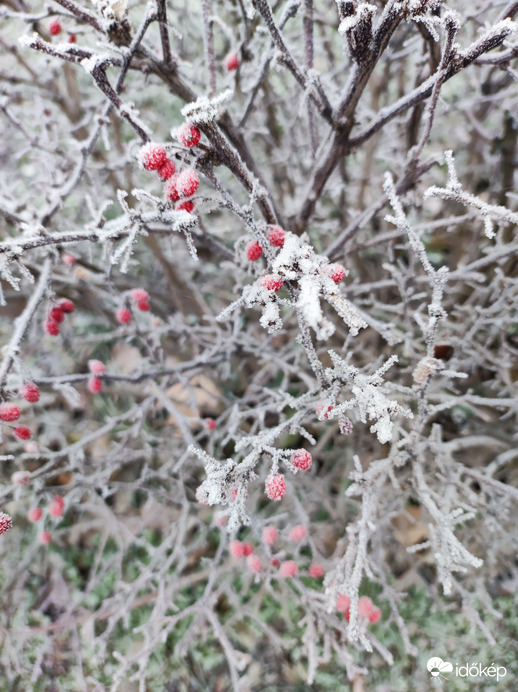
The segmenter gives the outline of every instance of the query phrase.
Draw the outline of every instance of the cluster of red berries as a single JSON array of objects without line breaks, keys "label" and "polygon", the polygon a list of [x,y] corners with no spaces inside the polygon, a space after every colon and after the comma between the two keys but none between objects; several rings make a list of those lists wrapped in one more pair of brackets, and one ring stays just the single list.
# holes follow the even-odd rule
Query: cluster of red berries
[{"label": "cluster of red berries", "polygon": [[[4,402],[0,404],[0,421],[7,423],[11,423],[17,421],[21,415],[21,411],[20,407],[13,403],[9,402]],[[32,382],[25,382],[19,390],[20,396],[30,403],[35,403],[39,401],[40,395],[40,391],[36,384]],[[12,428],[13,435],[20,440],[28,440],[31,436],[31,431],[27,426],[21,425]]]},{"label": "cluster of red berries", "polygon": [[[62,496],[55,496],[48,506],[48,514],[52,517],[57,519],[63,516],[65,506],[65,502]],[[33,523],[39,522],[43,515],[43,510],[39,507],[35,507],[30,509],[27,516],[29,520]],[[48,544],[51,540],[51,533],[48,531],[44,531],[39,534],[39,542],[43,544]]]},{"label": "cluster of red berries", "polygon": [[[150,311],[149,296],[148,292],[141,288],[137,288],[130,291],[130,296],[136,308],[141,311],[146,312]],[[119,323],[124,324],[130,323],[132,319],[132,311],[127,307],[122,307],[116,311],[116,318]]]},{"label": "cluster of red berries", "polygon": [[[61,35],[62,29],[61,23],[57,19],[51,21],[48,26],[48,32],[53,36]],[[76,43],[76,33],[71,33],[68,39],[68,43]]]},{"label": "cluster of red berries", "polygon": [[[380,609],[375,606],[369,597],[364,596],[359,599],[358,604],[358,616],[360,620],[374,624],[380,620],[382,614]],[[348,622],[350,618],[350,608],[351,600],[346,594],[339,594],[336,600],[336,608],[340,613],[341,611]]]},{"label": "cluster of red berries", "polygon": [[87,385],[88,389],[92,394],[96,394],[101,392],[102,388],[102,381],[99,375],[102,375],[106,369],[105,364],[98,360],[93,359],[88,361],[88,366],[91,376],[88,381]]},{"label": "cluster of red berries", "polygon": [[0,535],[5,533],[12,528],[12,518],[7,514],[3,512],[0,512]]},{"label": "cluster of red berries", "polygon": [[[279,501],[284,497],[287,487],[285,477],[282,473],[270,473],[266,479],[265,484],[265,493],[269,499]],[[290,458],[291,465],[301,471],[306,471],[310,469],[312,464],[312,456],[306,449],[300,449],[293,452]]]},{"label": "cluster of red berries", "polygon": [[[286,232],[279,226],[274,226],[268,230],[267,236],[268,240],[273,247],[282,248],[285,241]],[[247,246],[246,252],[247,256],[250,261],[255,261],[259,260],[263,253],[263,249],[257,241],[252,241]]]},{"label": "cluster of red berries", "polygon": [[75,307],[73,301],[66,299],[62,299],[57,304],[50,308],[47,317],[47,319],[44,325],[45,331],[52,336],[57,336],[60,332],[60,325],[64,320],[66,314],[74,313]]}]

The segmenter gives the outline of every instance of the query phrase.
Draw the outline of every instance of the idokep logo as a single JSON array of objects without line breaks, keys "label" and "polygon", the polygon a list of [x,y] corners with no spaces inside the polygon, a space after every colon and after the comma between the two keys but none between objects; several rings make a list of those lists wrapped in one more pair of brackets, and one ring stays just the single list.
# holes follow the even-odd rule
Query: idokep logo
[{"label": "idokep logo", "polygon": [[485,666],[479,662],[462,664],[456,663],[455,668],[451,662],[445,661],[439,657],[431,657],[427,662],[427,669],[433,678],[441,677],[445,679],[449,679],[444,674],[454,672],[456,677],[471,678],[484,678],[482,677],[496,678],[497,682],[508,674],[505,666],[498,666],[493,663]]},{"label": "idokep logo", "polygon": [[450,662],[444,661],[439,657],[433,657],[428,660],[427,664],[427,668],[430,673],[434,678],[439,676],[444,677],[444,673],[451,673],[453,670],[453,664]]}]

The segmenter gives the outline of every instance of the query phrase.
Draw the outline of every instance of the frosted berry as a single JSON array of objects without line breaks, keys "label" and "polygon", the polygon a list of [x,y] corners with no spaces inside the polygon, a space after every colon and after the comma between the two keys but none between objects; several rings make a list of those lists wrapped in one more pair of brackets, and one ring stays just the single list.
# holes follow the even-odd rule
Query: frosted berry
[{"label": "frosted berry", "polygon": [[274,474],[270,474],[266,479],[265,484],[265,492],[269,499],[278,501],[282,499],[286,492],[286,483],[284,475],[279,473]]},{"label": "frosted berry", "polygon": [[59,324],[55,321],[50,319],[45,322],[44,327],[45,331],[51,336],[55,336],[59,335],[60,331]]},{"label": "frosted berry", "polygon": [[60,22],[57,20],[53,20],[55,21],[50,22],[48,29],[49,29],[49,33],[54,36],[58,35],[61,33],[62,29]]},{"label": "frosted berry", "polygon": [[65,501],[63,497],[58,495],[53,498],[53,502],[58,504],[63,508],[65,505]]},{"label": "frosted berry", "polygon": [[164,181],[168,180],[176,173],[176,168],[174,164],[171,160],[167,159],[158,169],[157,172],[161,180]]},{"label": "frosted berry", "polygon": [[342,434],[347,435],[351,434],[353,430],[353,425],[349,418],[347,417],[343,417],[339,422],[339,429]]},{"label": "frosted berry", "polygon": [[39,401],[40,395],[40,391],[37,385],[31,382],[26,382],[20,389],[19,393],[25,400],[31,403],[35,403]]},{"label": "frosted berry", "polygon": [[253,551],[253,546],[250,542],[246,542],[242,544],[243,551],[243,555],[246,557],[252,555]]},{"label": "frosted berry", "polygon": [[257,261],[262,256],[263,252],[262,248],[258,242],[254,241],[249,244],[246,251],[247,256],[250,261]]},{"label": "frosted berry", "polygon": [[264,287],[269,290],[276,292],[282,288],[283,284],[282,278],[275,275],[266,275],[260,279],[260,285]]},{"label": "frosted berry", "polygon": [[278,532],[276,528],[272,526],[268,526],[263,529],[262,537],[264,544],[271,545],[275,542]]},{"label": "frosted berry", "polygon": [[105,372],[106,368],[104,364],[99,360],[98,360],[93,359],[88,361],[88,367],[90,372],[95,375],[99,375]]},{"label": "frosted berry", "polygon": [[149,300],[149,296],[148,292],[144,289],[140,288],[136,288],[131,290],[130,294],[132,299],[137,302],[142,301],[147,301]]},{"label": "frosted berry", "polygon": [[116,318],[120,324],[127,324],[131,322],[132,317],[131,312],[128,308],[121,308],[117,310],[116,314]]},{"label": "frosted berry", "polygon": [[373,624],[377,622],[381,619],[382,614],[380,609],[378,608],[373,608],[369,615],[369,621],[372,625]]},{"label": "frosted berry", "polygon": [[280,226],[275,226],[269,230],[267,235],[269,241],[272,246],[277,247],[283,247],[285,240],[286,232]]},{"label": "frosted berry", "polygon": [[100,378],[94,376],[89,378],[87,385],[88,390],[93,394],[97,394],[101,392],[102,390],[102,382]]},{"label": "frosted berry", "polygon": [[37,507],[33,508],[31,508],[28,513],[28,520],[34,523],[38,522],[41,518],[43,513],[41,508]]},{"label": "frosted berry", "polygon": [[180,143],[187,148],[191,148],[195,146],[199,143],[201,136],[200,130],[193,125],[188,123],[184,123],[178,130],[177,134],[177,138]]},{"label": "frosted berry", "polygon": [[228,522],[228,517],[226,516],[220,516],[215,519],[215,523],[220,527],[225,527]]},{"label": "frosted berry", "polygon": [[293,465],[300,470],[305,471],[310,470],[312,463],[312,456],[307,450],[303,449],[299,449],[292,453],[290,461]]},{"label": "frosted berry", "polygon": [[291,560],[283,562],[280,566],[279,572],[281,576],[287,578],[296,576],[298,571],[298,567],[296,563]]},{"label": "frosted berry", "polygon": [[358,617],[364,617],[368,618],[373,609],[373,603],[369,597],[364,596],[359,599],[358,604]]},{"label": "frosted berry", "polygon": [[75,33],[70,34],[68,42],[69,43],[75,43],[77,38]]},{"label": "frosted berry", "polygon": [[310,576],[314,578],[320,578],[324,575],[325,571],[323,567],[320,565],[316,563],[315,563],[310,566],[308,571]]},{"label": "frosted berry", "polygon": [[207,430],[211,431],[215,430],[216,426],[216,421],[212,418],[206,418],[204,421],[204,426]]},{"label": "frosted berry", "polygon": [[13,432],[14,436],[21,440],[26,440],[30,439],[31,435],[31,431],[28,427],[24,426],[19,426],[15,428]]},{"label": "frosted berry", "polygon": [[332,406],[324,404],[323,402],[318,402],[315,409],[317,415],[320,420],[325,419],[329,419],[330,415],[333,410]]},{"label": "frosted berry", "polygon": [[349,597],[344,594],[339,594],[336,600],[336,609],[341,612],[345,614],[349,612],[351,602]]},{"label": "frosted berry", "polygon": [[166,195],[171,201],[175,202],[180,199],[180,194],[177,185],[178,175],[173,175],[166,183],[164,189]]},{"label": "frosted berry", "polygon": [[137,308],[141,311],[148,312],[150,309],[149,302],[146,300],[142,300],[137,302]]},{"label": "frosted berry", "polygon": [[0,512],[0,535],[5,533],[12,528],[12,521],[11,517],[7,514],[3,512]]},{"label": "frosted berry", "polygon": [[46,531],[43,531],[39,536],[39,542],[44,545],[49,544],[51,540],[51,536],[50,532]]},{"label": "frosted berry", "polygon": [[238,54],[230,52],[232,53],[228,53],[224,59],[225,68],[229,71],[233,71],[238,69],[240,63]]},{"label": "frosted berry", "polygon": [[304,539],[307,535],[307,531],[305,527],[301,525],[297,525],[291,529],[289,535],[291,540],[298,542]]},{"label": "frosted berry", "polygon": [[199,178],[197,172],[193,169],[185,169],[179,173],[177,180],[177,189],[181,196],[186,197],[192,196],[198,188],[199,184]]},{"label": "frosted berry", "polygon": [[244,557],[245,555],[244,549],[244,545],[241,541],[235,540],[231,542],[230,547],[230,551],[231,555],[237,558]]},{"label": "frosted berry", "polygon": [[57,518],[61,517],[64,512],[64,504],[56,499],[54,499],[49,506],[49,513],[52,517]]},{"label": "frosted berry", "polygon": [[53,306],[49,311],[48,316],[49,321],[53,321],[59,324],[63,322],[64,318],[64,312],[61,307],[57,306]]},{"label": "frosted berry", "polygon": [[278,567],[280,563],[280,562],[277,558],[273,558],[271,562],[272,567]]},{"label": "frosted berry", "polygon": [[261,561],[259,557],[256,555],[251,555],[247,557],[246,563],[248,568],[253,572],[258,573],[261,571],[262,567]]},{"label": "frosted berry", "polygon": [[180,203],[176,206],[176,210],[180,211],[183,210],[191,214],[195,206],[193,202],[189,200],[185,200]]},{"label": "frosted berry", "polygon": [[325,269],[325,274],[329,276],[335,283],[339,283],[345,276],[346,272],[343,266],[339,264],[336,263],[328,265]]},{"label": "frosted berry", "polygon": [[62,261],[66,264],[70,266],[74,265],[77,261],[75,257],[71,255],[67,254],[63,254],[62,257]]},{"label": "frosted berry", "polygon": [[164,147],[156,143],[149,142],[139,150],[139,161],[144,168],[149,171],[158,170],[167,160],[167,153]]},{"label": "frosted berry", "polygon": [[34,441],[29,441],[25,446],[25,452],[29,454],[37,454],[38,452],[38,446],[36,442]]},{"label": "frosted berry", "polygon": [[68,299],[64,298],[66,299],[62,299],[59,303],[59,307],[63,313],[68,314],[73,313],[75,310],[75,305],[72,300]]},{"label": "frosted berry", "polygon": [[26,485],[30,482],[31,477],[30,473],[26,471],[17,471],[11,475],[11,480],[14,485]]},{"label": "frosted berry", "polygon": [[16,420],[20,417],[21,413],[20,408],[12,403],[5,402],[0,405],[0,420],[6,422],[12,422]]}]

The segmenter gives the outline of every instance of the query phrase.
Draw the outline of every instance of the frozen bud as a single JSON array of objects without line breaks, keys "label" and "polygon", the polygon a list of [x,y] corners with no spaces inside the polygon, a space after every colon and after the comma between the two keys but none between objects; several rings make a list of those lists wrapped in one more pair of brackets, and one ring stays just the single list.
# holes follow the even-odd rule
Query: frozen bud
[{"label": "frozen bud", "polygon": [[52,517],[57,518],[61,517],[64,512],[64,503],[55,498],[49,505],[49,513]]},{"label": "frozen bud", "polygon": [[240,558],[245,556],[245,552],[244,545],[241,541],[237,540],[233,540],[230,545],[230,552],[233,557]]},{"label": "frozen bud", "polygon": [[0,405],[0,421],[8,422],[12,422],[17,420],[21,416],[21,411],[19,407],[11,403],[5,402]]},{"label": "frozen bud", "polygon": [[39,401],[40,395],[40,391],[37,385],[31,382],[26,382],[20,389],[19,393],[25,400],[31,403],[35,403]]},{"label": "frozen bud", "polygon": [[177,131],[177,138],[180,143],[187,148],[191,148],[195,146],[199,143],[201,136],[200,130],[192,124],[188,123],[184,123]]},{"label": "frozen bud", "polygon": [[71,33],[68,40],[68,43],[75,43],[77,38],[76,34],[75,33]]},{"label": "frozen bud", "polygon": [[315,409],[317,416],[319,420],[329,419],[334,407],[327,405],[323,402],[318,402]]},{"label": "frozen bud", "polygon": [[173,175],[166,183],[164,189],[165,194],[171,201],[175,202],[180,199],[180,194],[177,185],[178,175]]},{"label": "frozen bud", "polygon": [[184,210],[189,213],[190,213],[194,210],[194,206],[195,206],[193,202],[189,200],[185,200],[181,202],[174,208],[179,211]]},{"label": "frozen bud", "polygon": [[348,417],[344,417],[340,419],[339,424],[339,429],[342,434],[347,435],[351,434],[353,430],[353,425],[349,418]]},{"label": "frozen bud", "polygon": [[197,191],[199,184],[199,178],[197,172],[193,169],[183,169],[177,177],[177,189],[182,197],[190,197]]},{"label": "frozen bud", "polygon": [[274,500],[279,501],[283,498],[286,492],[286,483],[284,475],[279,473],[271,474],[266,478],[265,485],[265,492],[267,496],[270,500]]},{"label": "frozen bud", "polygon": [[59,335],[60,331],[59,325],[56,321],[52,320],[47,320],[44,324],[44,328],[47,333],[51,336],[55,336]]},{"label": "frozen bud", "polygon": [[249,555],[246,561],[247,567],[253,572],[258,573],[261,571],[262,567],[260,558],[256,555]]},{"label": "frozen bud", "polygon": [[349,612],[351,602],[349,597],[344,594],[338,594],[336,601],[336,609],[344,614]]},{"label": "frozen bud", "polygon": [[291,540],[298,542],[304,539],[307,535],[307,531],[305,527],[301,525],[297,525],[291,529],[289,535]]},{"label": "frozen bud", "polygon": [[24,426],[19,426],[15,428],[13,432],[14,436],[21,440],[26,440],[30,439],[31,435],[31,431],[28,427]]},{"label": "frozen bud", "polygon": [[238,53],[229,52],[224,59],[224,64],[228,72],[229,71],[234,71],[238,69],[240,63]]},{"label": "frozen bud", "polygon": [[254,241],[249,243],[247,247],[246,252],[247,256],[250,261],[257,261],[262,256],[263,252],[262,248],[258,242]]},{"label": "frozen bud", "polygon": [[12,518],[7,514],[3,512],[0,512],[0,535],[5,533],[12,528]]},{"label": "frozen bud", "polygon": [[62,30],[61,24],[58,20],[54,20],[49,23],[49,24],[48,28],[49,32],[52,36],[56,36],[60,34]]},{"label": "frozen bud", "polygon": [[326,266],[324,270],[325,274],[331,278],[333,282],[338,283],[343,279],[346,274],[346,271],[342,265],[335,263]]},{"label": "frozen bud", "polygon": [[88,379],[87,386],[88,390],[93,394],[97,394],[101,392],[102,390],[102,382],[100,378],[93,376]]},{"label": "frozen bud", "polygon": [[75,305],[72,300],[66,298],[59,301],[59,309],[63,312],[61,313],[69,314],[73,313],[75,310]]},{"label": "frozen bud", "polygon": [[38,522],[41,518],[43,513],[41,508],[37,507],[33,508],[31,508],[28,513],[28,520],[34,523]]},{"label": "frozen bud", "polygon": [[90,372],[95,375],[99,375],[105,372],[106,369],[105,364],[98,360],[93,359],[88,361],[88,367]]},{"label": "frozen bud", "polygon": [[305,471],[310,470],[312,463],[312,456],[307,450],[303,449],[299,449],[292,453],[290,461],[293,465],[300,470]]},{"label": "frozen bud", "polygon": [[46,531],[44,531],[39,535],[38,539],[40,543],[44,545],[49,544],[51,540],[51,536],[50,532]]},{"label": "frozen bud", "polygon": [[169,180],[175,173],[176,169],[174,164],[171,160],[167,159],[157,170],[159,177],[163,181]]},{"label": "frozen bud", "polygon": [[373,603],[369,597],[364,596],[359,599],[358,604],[358,616],[368,618],[373,608]]},{"label": "frozen bud", "polygon": [[61,307],[57,306],[53,306],[49,311],[48,316],[49,321],[53,321],[59,324],[63,322],[64,318],[64,313]]},{"label": "frozen bud", "polygon": [[278,532],[276,528],[272,526],[268,526],[263,529],[262,536],[263,542],[268,545],[273,545],[276,539]]},{"label": "frozen bud", "polygon": [[127,308],[121,308],[117,310],[116,314],[116,318],[118,322],[122,324],[126,324],[130,323],[132,318],[131,311]]},{"label": "frozen bud", "polygon": [[216,421],[212,418],[208,418],[204,419],[204,426],[208,431],[212,431],[216,429]]},{"label": "frozen bud", "polygon": [[22,486],[28,484],[31,478],[30,472],[25,471],[17,471],[11,475],[11,480],[14,485],[18,485]]},{"label": "frozen bud", "polygon": [[277,292],[282,288],[283,284],[282,278],[276,275],[266,275],[260,279],[260,285],[268,290]]},{"label": "frozen bud", "polygon": [[283,562],[280,566],[279,572],[282,577],[288,578],[296,576],[298,572],[298,567],[296,563],[292,560],[288,560]]},{"label": "frozen bud", "polygon": [[269,230],[267,236],[269,241],[272,246],[282,248],[284,245],[286,233],[280,226],[275,226]]},{"label": "frozen bud", "polygon": [[413,378],[416,383],[420,384],[425,383],[429,376],[433,375],[443,369],[444,365],[441,360],[431,357],[424,357],[417,365],[413,373]]},{"label": "frozen bud", "polygon": [[308,571],[310,576],[313,578],[320,578],[325,575],[325,571],[324,568],[319,564],[315,563],[310,566]]},{"label": "frozen bud", "polygon": [[167,153],[164,147],[156,143],[149,142],[140,149],[138,157],[141,164],[148,171],[158,170],[167,160]]}]

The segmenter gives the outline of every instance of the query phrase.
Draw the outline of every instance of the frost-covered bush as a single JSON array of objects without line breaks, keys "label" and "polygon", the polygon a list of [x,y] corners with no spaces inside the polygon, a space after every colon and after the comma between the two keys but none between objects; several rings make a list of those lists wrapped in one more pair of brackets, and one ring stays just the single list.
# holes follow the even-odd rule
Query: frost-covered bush
[{"label": "frost-covered bush", "polygon": [[516,449],[518,309],[515,171],[517,158],[516,79],[518,2],[446,0],[240,1],[7,0],[0,10],[1,68],[0,270],[1,294],[0,422],[2,436],[0,666],[9,689],[165,690],[346,689],[362,690],[406,656],[418,659],[397,689],[427,688],[426,658],[454,652],[448,642],[423,641],[408,601],[416,587],[441,610],[456,612],[496,647],[497,598],[516,591]]}]

